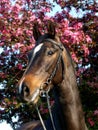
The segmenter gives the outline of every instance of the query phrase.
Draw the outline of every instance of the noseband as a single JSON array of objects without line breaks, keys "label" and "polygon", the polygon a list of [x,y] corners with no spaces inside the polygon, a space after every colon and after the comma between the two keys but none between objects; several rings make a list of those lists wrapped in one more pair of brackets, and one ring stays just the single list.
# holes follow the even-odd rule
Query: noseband
[{"label": "noseband", "polygon": [[[45,80],[47,81],[43,83],[40,87],[40,96],[42,97],[46,97],[47,101],[47,104],[48,108],[51,121],[53,129],[53,130],[57,130],[56,129],[53,119],[53,116],[51,111],[51,107],[49,99],[49,94],[48,93],[50,89],[49,84],[51,84],[51,83],[53,79],[56,74],[58,67],[62,58],[62,55],[61,54],[63,50],[63,45],[61,43],[57,44],[54,40],[50,39],[48,39],[44,40],[52,43],[57,46],[60,50],[59,55],[57,60],[56,65],[54,69],[47,80]],[[39,110],[37,105],[36,104],[36,109],[38,113],[38,115],[44,130],[47,130],[45,126],[44,122],[42,118]],[[48,89],[44,89],[47,87],[48,85]]]}]

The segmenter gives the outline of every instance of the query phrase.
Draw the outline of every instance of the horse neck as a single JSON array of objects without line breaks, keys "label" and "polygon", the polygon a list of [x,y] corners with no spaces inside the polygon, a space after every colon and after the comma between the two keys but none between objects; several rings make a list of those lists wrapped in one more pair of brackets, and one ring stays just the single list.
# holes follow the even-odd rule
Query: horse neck
[{"label": "horse neck", "polygon": [[[62,117],[58,119],[62,120],[60,122],[62,123],[61,127],[62,125],[62,130],[85,130],[87,129],[85,123],[82,109],[81,104],[79,97],[79,94],[76,81],[74,70],[71,59],[69,58],[71,57],[63,57],[64,61],[66,65],[64,71],[64,78],[62,82],[59,86],[55,87],[56,89],[55,88],[56,96],[55,97],[56,101],[56,105],[59,110],[56,110],[59,112],[59,116]],[[69,54],[66,55],[69,56]]]},{"label": "horse neck", "polygon": [[55,126],[56,126],[56,130],[66,130],[65,121],[64,123],[65,118],[64,120],[64,114],[62,110],[61,111],[62,107],[61,109],[61,104],[59,98],[59,93],[57,88],[60,86],[55,85],[53,89],[53,93],[55,102],[52,112],[54,120]]}]

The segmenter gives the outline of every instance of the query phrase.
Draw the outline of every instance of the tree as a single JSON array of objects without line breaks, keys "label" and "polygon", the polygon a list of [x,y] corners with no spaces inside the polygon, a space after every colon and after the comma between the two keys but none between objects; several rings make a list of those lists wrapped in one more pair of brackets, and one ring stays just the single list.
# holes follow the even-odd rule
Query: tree
[{"label": "tree", "polygon": [[[18,97],[16,93],[17,89],[17,82],[21,77],[25,69],[27,64],[27,60],[26,55],[34,46],[35,42],[33,36],[33,26],[36,21],[38,22],[40,30],[44,33],[47,32],[46,27],[48,20],[54,21],[57,25],[57,31],[61,39],[62,43],[67,45],[71,53],[73,59],[76,65],[76,69],[77,81],[79,87],[87,122],[91,130],[96,129],[98,126],[97,120],[98,118],[98,87],[97,79],[98,81],[98,52],[97,45],[98,37],[97,16],[98,18],[97,8],[98,2],[93,0],[92,1],[88,0],[89,1],[83,0],[84,1],[78,0],[73,1],[71,0],[68,1],[64,0],[54,0],[54,2],[42,0],[41,1],[37,0],[18,0],[14,1],[10,0],[2,0],[0,3],[0,54],[0,83],[0,117],[1,121],[5,120],[9,123],[15,128],[22,123],[32,120],[34,118],[38,118],[36,112],[32,108],[32,106],[21,102],[17,97]],[[61,11],[59,11],[53,16],[48,16],[46,12],[51,12],[51,11],[57,3],[61,7]],[[13,117],[19,117],[18,122],[13,122]],[[74,10],[74,15],[71,14],[72,10]]]}]

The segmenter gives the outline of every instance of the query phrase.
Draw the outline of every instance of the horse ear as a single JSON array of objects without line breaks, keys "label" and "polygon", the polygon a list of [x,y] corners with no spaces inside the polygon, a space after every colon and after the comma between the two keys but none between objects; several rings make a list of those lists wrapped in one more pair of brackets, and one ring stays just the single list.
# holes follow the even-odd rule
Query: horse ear
[{"label": "horse ear", "polygon": [[55,29],[56,25],[51,21],[48,21],[47,28],[48,34],[53,38],[55,38],[56,33]]},{"label": "horse ear", "polygon": [[50,37],[50,38],[54,39],[56,42],[60,43],[60,38],[59,37],[60,35],[56,33],[56,27],[59,26],[51,21],[48,21],[47,27],[48,33]]},{"label": "horse ear", "polygon": [[36,22],[35,21],[33,28],[33,35],[35,40],[37,41],[38,39],[41,35],[41,33],[38,27],[38,23]]}]

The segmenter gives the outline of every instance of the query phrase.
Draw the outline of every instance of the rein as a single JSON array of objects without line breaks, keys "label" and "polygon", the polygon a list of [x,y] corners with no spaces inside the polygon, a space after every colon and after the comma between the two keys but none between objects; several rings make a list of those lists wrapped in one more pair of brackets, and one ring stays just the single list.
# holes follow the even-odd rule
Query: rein
[{"label": "rein", "polygon": [[[60,51],[56,64],[56,65],[53,71],[50,75],[50,76],[46,81],[46,82],[41,85],[40,88],[40,96],[42,97],[46,97],[47,101],[47,103],[49,114],[51,121],[53,129],[54,130],[56,130],[55,124],[53,118],[52,112],[51,111],[51,107],[49,99],[49,94],[48,94],[50,89],[51,88],[47,85],[51,84],[51,82],[53,79],[57,71],[59,65],[62,58],[61,53],[63,51],[63,47],[61,43],[60,45],[55,42],[55,41],[51,39],[47,39],[44,41],[48,41],[54,44],[59,47]],[[38,105],[36,105],[36,109],[40,120],[43,128],[45,130],[47,130],[44,122],[40,113],[39,108],[38,110]],[[47,86],[49,87],[47,90],[45,90],[43,89]]]},{"label": "rein", "polygon": [[[46,92],[47,106],[48,106],[49,114],[51,121],[53,129],[54,130],[56,130],[55,125],[53,120],[53,116],[51,110],[51,105],[50,104],[48,92]],[[47,130],[44,122],[40,113],[39,108],[38,110],[38,105],[36,103],[36,109],[41,123],[44,130]]]}]

